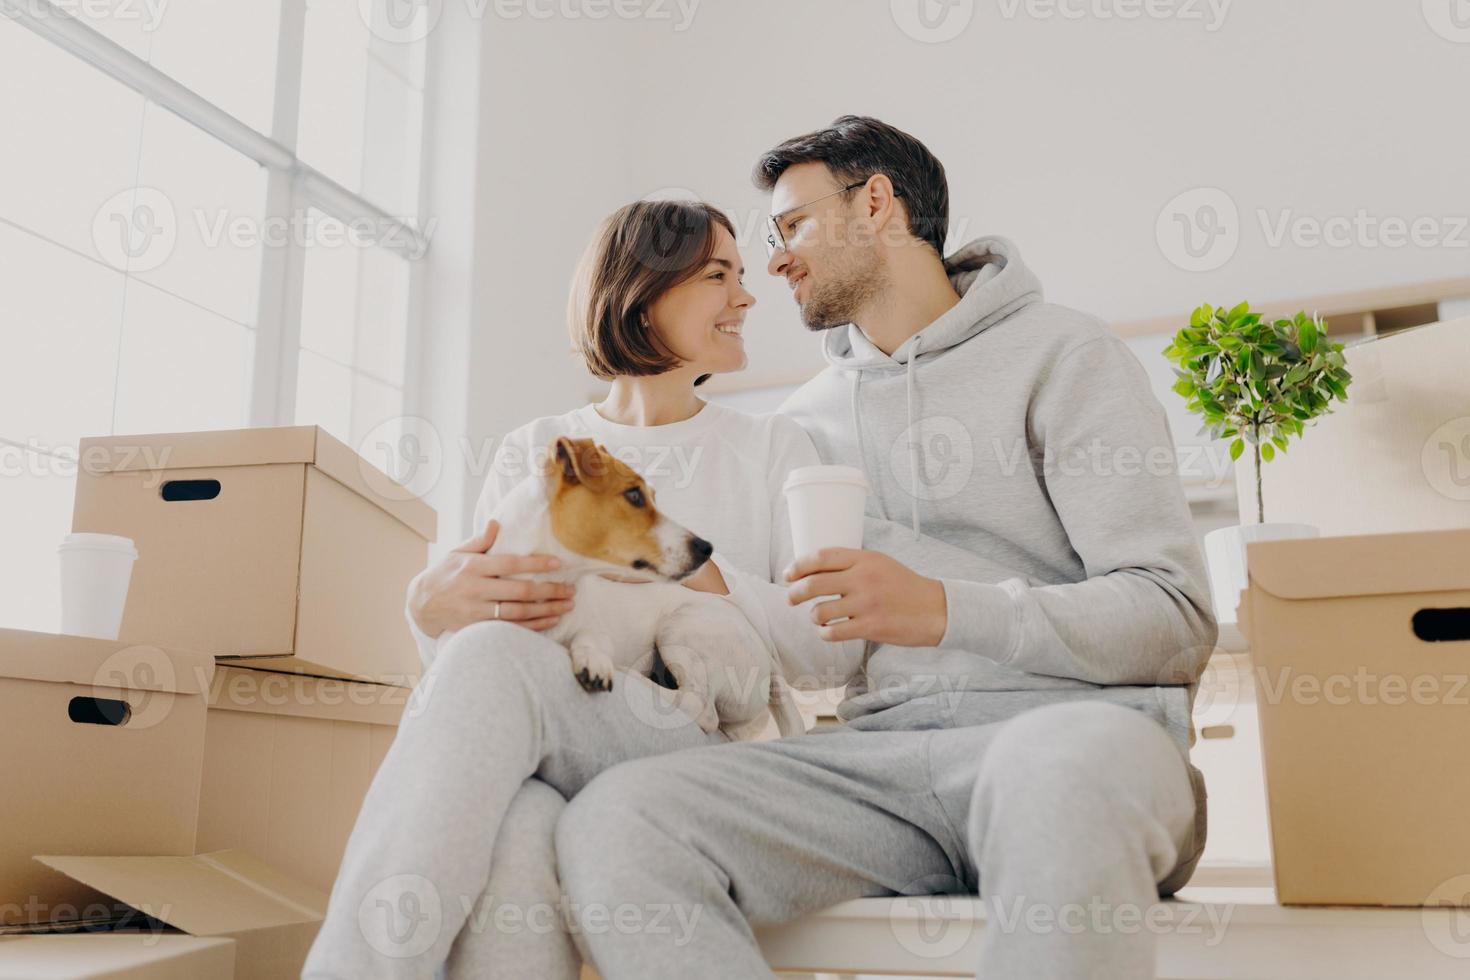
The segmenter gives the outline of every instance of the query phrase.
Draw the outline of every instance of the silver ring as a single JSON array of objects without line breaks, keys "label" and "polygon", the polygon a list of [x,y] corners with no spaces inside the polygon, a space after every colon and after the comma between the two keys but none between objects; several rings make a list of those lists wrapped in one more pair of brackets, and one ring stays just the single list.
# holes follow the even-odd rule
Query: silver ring
[{"label": "silver ring", "polygon": [[500,620],[501,601],[495,601],[493,612],[491,618],[495,620]]}]

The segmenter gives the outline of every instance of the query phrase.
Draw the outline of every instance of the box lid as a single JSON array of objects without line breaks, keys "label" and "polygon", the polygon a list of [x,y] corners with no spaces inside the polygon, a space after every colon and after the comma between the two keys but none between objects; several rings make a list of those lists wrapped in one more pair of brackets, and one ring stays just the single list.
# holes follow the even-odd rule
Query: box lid
[{"label": "box lid", "polygon": [[318,922],[324,917],[328,896],[285,875],[241,850],[224,850],[189,856],[76,856],[34,855],[35,859],[142,912],[196,936],[229,936]]},{"label": "box lid", "polygon": [[240,711],[381,725],[396,726],[413,692],[410,688],[398,686],[244,667],[221,666],[217,667],[208,691],[208,704],[211,709]]},{"label": "box lid", "polygon": [[1470,529],[1446,530],[1253,542],[1247,545],[1247,565],[1250,581],[1276,597],[1294,600],[1388,594],[1470,591]]},{"label": "box lid", "polygon": [[437,512],[409,490],[318,426],[286,426],[83,438],[78,449],[82,467],[92,473],[163,470],[290,463],[311,464],[390,514],[430,542],[437,534]]},{"label": "box lid", "polygon": [[206,654],[191,651],[165,650],[154,646],[68,635],[0,628],[0,677],[67,683],[132,690],[200,694],[208,690],[215,668],[214,658]]}]

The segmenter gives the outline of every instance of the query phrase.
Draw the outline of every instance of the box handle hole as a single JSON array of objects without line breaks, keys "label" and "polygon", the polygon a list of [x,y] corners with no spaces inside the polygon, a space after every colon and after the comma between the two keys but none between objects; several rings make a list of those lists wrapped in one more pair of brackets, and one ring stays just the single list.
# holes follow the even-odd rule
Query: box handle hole
[{"label": "box handle hole", "polygon": [[198,479],[196,480],[171,480],[164,483],[161,490],[163,499],[170,502],[208,500],[216,498],[220,494],[221,484],[217,479]]},{"label": "box handle hole", "polygon": [[1446,642],[1470,640],[1470,608],[1458,607],[1437,609],[1432,608],[1422,609],[1415,613],[1412,619],[1413,630],[1416,637],[1427,642]]},{"label": "box handle hole", "polygon": [[78,696],[71,699],[68,705],[68,717],[74,723],[119,726],[126,724],[130,717],[131,709],[127,702],[118,699]]}]

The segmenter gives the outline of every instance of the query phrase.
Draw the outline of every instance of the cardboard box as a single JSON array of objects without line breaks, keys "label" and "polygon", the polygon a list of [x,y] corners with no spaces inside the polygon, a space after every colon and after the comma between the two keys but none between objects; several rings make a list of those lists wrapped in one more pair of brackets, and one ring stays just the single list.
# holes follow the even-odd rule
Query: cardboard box
[{"label": "cardboard box", "polygon": [[232,940],[193,937],[183,933],[113,932],[0,936],[0,980],[231,980],[234,974],[235,945]]},{"label": "cardboard box", "polygon": [[1465,832],[1470,790],[1464,759],[1470,740],[1470,529],[1264,542],[1248,545],[1249,584],[1241,610],[1254,661],[1278,900],[1295,905],[1470,905],[1470,835]]},{"label": "cardboard box", "polygon": [[403,612],[407,583],[424,567],[437,520],[432,509],[316,426],[82,439],[72,529],[117,534],[133,538],[139,550],[119,638],[207,652],[227,662],[316,675],[352,678],[411,686],[422,670]]},{"label": "cardboard box", "polygon": [[240,848],[276,867],[290,869],[293,877],[327,894],[331,891],[345,846],[368,788],[397,731],[397,725],[411,691],[406,688],[247,669],[219,667],[208,692],[209,709],[197,841],[198,851]]},{"label": "cardboard box", "polygon": [[[195,937],[233,940],[233,971],[219,973],[218,952],[210,953],[209,964],[215,975],[242,980],[277,980],[298,976],[326,911],[327,896],[293,879],[248,854],[228,850],[189,856],[73,856],[37,855],[37,860],[76,880]],[[72,936],[78,948],[87,941],[110,938],[105,934]],[[126,974],[152,978],[171,974]],[[128,955],[137,955],[133,946]]]},{"label": "cardboard box", "polygon": [[[1311,523],[1325,536],[1470,527],[1470,384],[1465,383],[1470,364],[1470,317],[1416,328],[1345,348],[1344,357],[1353,378],[1346,402],[1333,402],[1333,412],[1316,420],[1276,458],[1262,467],[1266,521]],[[1242,523],[1256,522],[1254,463],[1248,451],[1236,464],[1236,485]]]},{"label": "cardboard box", "polygon": [[77,917],[86,906],[107,902],[104,895],[31,859],[37,852],[136,855],[188,855],[193,853],[205,738],[206,696],[215,665],[208,655],[90,638],[0,629],[0,715],[14,735],[0,763],[0,926]]}]

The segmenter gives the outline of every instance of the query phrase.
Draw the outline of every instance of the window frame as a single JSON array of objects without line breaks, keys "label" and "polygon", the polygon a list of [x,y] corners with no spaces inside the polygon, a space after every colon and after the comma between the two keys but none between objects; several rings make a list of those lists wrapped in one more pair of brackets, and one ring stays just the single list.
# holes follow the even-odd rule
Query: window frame
[{"label": "window frame", "polygon": [[[263,217],[267,222],[286,221],[310,207],[348,224],[368,222],[386,232],[381,246],[410,261],[404,377],[402,383],[404,415],[412,414],[419,402],[417,374],[422,263],[431,243],[415,222],[394,216],[361,194],[353,192],[298,158],[296,151],[306,26],[306,4],[300,0],[282,0],[271,133],[260,132],[47,0],[0,0],[0,14],[37,34],[265,168],[267,175]],[[263,246],[247,422],[251,426],[294,425],[306,247],[292,234],[283,247]],[[427,139],[420,143],[419,182],[413,190],[417,214],[422,210],[426,168],[423,162]]]}]

